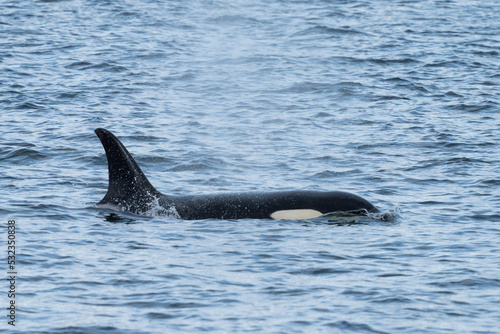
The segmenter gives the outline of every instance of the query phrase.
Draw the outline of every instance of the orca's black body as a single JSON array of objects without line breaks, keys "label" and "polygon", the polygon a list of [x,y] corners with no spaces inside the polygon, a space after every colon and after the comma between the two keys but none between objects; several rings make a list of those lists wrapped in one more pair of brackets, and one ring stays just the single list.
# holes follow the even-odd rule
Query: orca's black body
[{"label": "orca's black body", "polygon": [[365,210],[369,212],[380,212],[371,203],[356,195],[344,192],[291,191],[264,193],[220,194],[212,195],[184,196],[170,196],[162,194],[153,187],[131,155],[121,142],[109,131],[100,128],[95,130],[105,150],[108,162],[109,176],[109,185],[107,193],[97,205],[140,214],[147,214],[154,210],[161,213],[173,213],[186,220],[205,219],[213,218],[218,219],[240,219],[244,218],[265,219],[304,219],[317,217],[327,213],[339,211],[352,211]]}]

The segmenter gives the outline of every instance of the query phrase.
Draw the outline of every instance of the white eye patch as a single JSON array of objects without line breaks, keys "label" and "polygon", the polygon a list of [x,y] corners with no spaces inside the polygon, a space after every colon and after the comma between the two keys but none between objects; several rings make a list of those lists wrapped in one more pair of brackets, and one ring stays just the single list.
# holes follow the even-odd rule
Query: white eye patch
[{"label": "white eye patch", "polygon": [[316,218],[324,214],[316,210],[310,209],[295,209],[293,210],[281,210],[274,212],[270,215],[271,218],[276,219],[301,220],[304,219]]}]

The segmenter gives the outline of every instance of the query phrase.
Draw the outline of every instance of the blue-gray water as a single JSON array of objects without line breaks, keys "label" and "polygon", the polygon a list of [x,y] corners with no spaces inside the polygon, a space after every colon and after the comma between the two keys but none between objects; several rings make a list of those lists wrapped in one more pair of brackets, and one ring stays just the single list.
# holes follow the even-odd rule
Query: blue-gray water
[{"label": "blue-gray water", "polygon": [[[0,285],[0,329],[29,333],[232,333],[498,333],[500,314],[500,94],[500,6],[497,1],[402,1],[276,1],[128,1],[124,0],[4,1],[0,1],[0,196],[2,277],[6,277],[7,220],[17,220],[17,316],[15,329],[7,324],[8,281]],[[169,217],[141,217],[93,208],[107,189],[107,166],[103,148],[92,130],[101,126],[114,132],[127,146],[153,184],[164,193],[180,195],[225,192],[268,191],[300,189],[349,191],[363,196],[394,218],[387,221],[372,220],[256,221],[184,221]]]}]

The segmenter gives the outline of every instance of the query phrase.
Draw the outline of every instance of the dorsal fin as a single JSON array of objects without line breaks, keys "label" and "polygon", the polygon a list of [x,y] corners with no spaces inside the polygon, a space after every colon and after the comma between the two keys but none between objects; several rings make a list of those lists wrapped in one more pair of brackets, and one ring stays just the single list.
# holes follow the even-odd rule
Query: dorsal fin
[{"label": "dorsal fin", "polygon": [[156,190],[151,184],[138,165],[132,156],[121,142],[109,131],[98,127],[95,132],[99,138],[104,148],[107,157],[109,174],[109,184],[107,193],[102,200],[98,203],[99,205],[108,204],[118,205],[121,209],[134,212],[141,211],[150,203],[161,196],[161,193]]}]

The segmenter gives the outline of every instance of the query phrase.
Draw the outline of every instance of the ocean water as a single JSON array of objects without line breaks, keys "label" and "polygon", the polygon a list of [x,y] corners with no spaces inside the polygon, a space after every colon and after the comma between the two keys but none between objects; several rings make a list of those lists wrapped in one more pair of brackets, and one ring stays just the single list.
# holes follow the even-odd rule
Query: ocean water
[{"label": "ocean water", "polygon": [[[2,277],[10,278],[7,260],[8,220],[16,220],[15,298],[8,297],[9,279],[0,284],[0,331],[20,333],[452,333],[498,333],[500,317],[500,88],[500,4],[496,1],[451,0],[181,1],[123,0],[0,1],[0,196]],[[94,129],[107,128],[121,138],[157,190],[173,195],[290,190],[344,190],[363,196],[384,212],[389,219],[325,217],[307,221],[263,220],[214,220],[184,221],[171,217],[144,217],[94,207],[107,190],[107,161]],[[15,327],[8,324],[9,302],[16,302]]]}]

